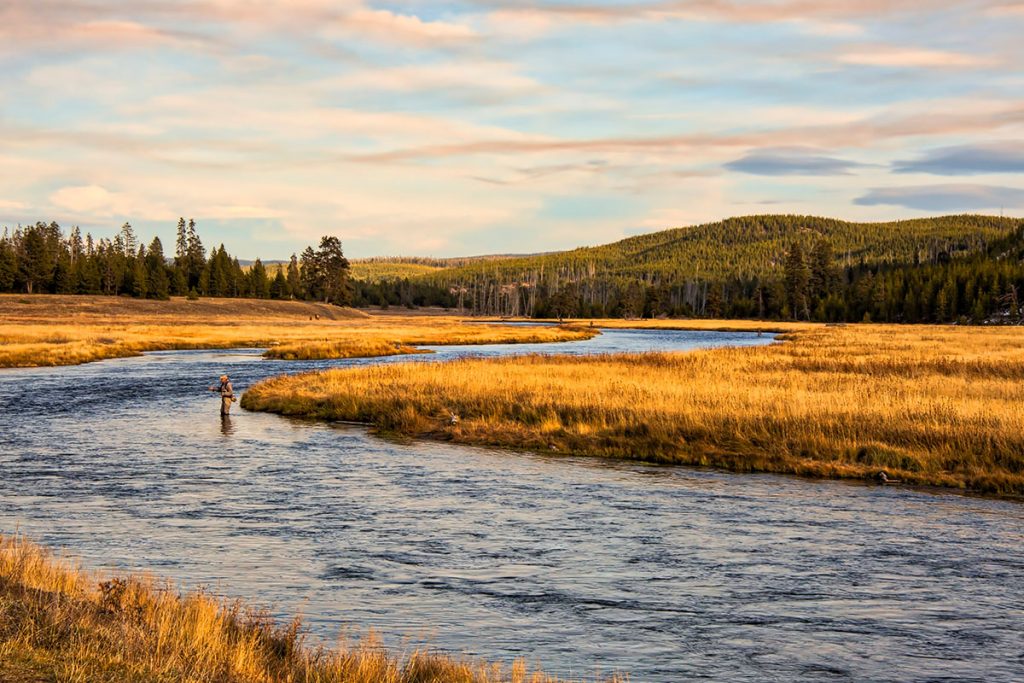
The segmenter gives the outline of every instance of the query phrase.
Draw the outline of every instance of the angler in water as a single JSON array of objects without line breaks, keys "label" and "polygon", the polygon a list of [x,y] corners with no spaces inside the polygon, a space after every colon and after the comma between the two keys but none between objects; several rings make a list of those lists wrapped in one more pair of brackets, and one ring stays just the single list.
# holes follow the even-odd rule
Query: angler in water
[{"label": "angler in water", "polygon": [[233,388],[228,375],[221,375],[219,385],[210,386],[210,391],[219,392],[221,399],[221,408],[220,413],[223,417],[229,415],[232,402],[238,400],[234,397]]}]

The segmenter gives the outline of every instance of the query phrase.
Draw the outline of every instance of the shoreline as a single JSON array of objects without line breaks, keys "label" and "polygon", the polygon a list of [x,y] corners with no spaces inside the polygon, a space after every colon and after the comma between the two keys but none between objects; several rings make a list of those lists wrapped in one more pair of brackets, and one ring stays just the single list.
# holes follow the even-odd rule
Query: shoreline
[{"label": "shoreline", "polygon": [[418,346],[502,343],[540,343],[583,340],[597,335],[595,330],[565,327],[482,325],[464,323],[455,315],[438,316],[372,315],[362,311],[306,302],[239,299],[150,301],[113,297],[62,295],[0,295],[0,368],[73,366],[94,361],[134,357],[154,351],[248,348],[266,349],[267,356],[290,360],[379,357],[415,353]]},{"label": "shoreline", "polygon": [[[78,561],[26,540],[23,536],[0,533],[0,679],[14,683],[32,683],[43,680],[102,680],[111,683],[146,681],[242,680],[269,683],[286,680],[298,683],[448,683],[497,683],[501,682],[570,683],[529,669],[523,658],[504,664],[427,648],[399,652],[383,647],[372,631],[357,641],[342,640],[335,649],[318,645],[308,637],[299,616],[282,621],[243,600],[220,597],[201,588],[182,592],[179,585],[147,574],[137,575],[82,568]],[[625,683],[625,676],[614,675],[598,680],[607,683]]]},{"label": "shoreline", "polygon": [[242,408],[325,421],[365,423],[380,433],[529,452],[603,458],[833,479],[871,480],[881,473],[905,486],[937,488],[1016,500],[1024,496],[1016,402],[1024,367],[1012,361],[1024,346],[1020,329],[992,330],[1006,348],[989,350],[984,339],[968,354],[961,354],[964,329],[947,329],[937,352],[934,347],[940,330],[917,328],[897,331],[875,328],[822,328],[776,336],[779,343],[759,347],[658,354],[630,354],[584,357],[544,356],[446,361],[431,368],[389,367],[338,369],[268,379],[251,386],[242,398]]}]

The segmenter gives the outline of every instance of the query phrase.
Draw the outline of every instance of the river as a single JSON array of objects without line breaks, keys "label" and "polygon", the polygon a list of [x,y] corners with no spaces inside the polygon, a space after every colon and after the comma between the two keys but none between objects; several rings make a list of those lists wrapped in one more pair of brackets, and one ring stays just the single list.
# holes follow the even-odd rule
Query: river
[{"label": "river", "polygon": [[[331,641],[346,626],[355,634],[370,626],[398,649],[422,644],[491,659],[525,658],[553,674],[583,676],[620,671],[637,681],[716,680],[1024,681],[1024,507],[1012,502],[893,487],[516,453],[430,442],[398,443],[377,438],[361,427],[327,425],[241,411],[222,423],[216,397],[204,390],[225,370],[240,390],[259,378],[316,367],[409,361],[405,358],[319,362],[273,362],[247,351],[159,353],[74,367],[0,371],[0,532],[20,530],[35,540],[82,558],[87,566],[151,572],[270,607],[279,616],[301,611],[314,637]],[[412,362],[536,351],[567,353],[680,349],[767,343],[771,337],[713,332],[609,331],[590,341],[540,346],[446,347]]]}]

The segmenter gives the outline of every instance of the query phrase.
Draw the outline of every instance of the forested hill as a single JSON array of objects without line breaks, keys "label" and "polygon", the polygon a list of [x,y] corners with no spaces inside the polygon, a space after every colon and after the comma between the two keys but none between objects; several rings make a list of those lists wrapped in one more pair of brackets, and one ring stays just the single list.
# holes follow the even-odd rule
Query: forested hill
[{"label": "forested hill", "polygon": [[[1020,219],[967,215],[881,223],[855,223],[819,217],[766,215],[734,218],[714,223],[647,234],[606,245],[526,257],[477,260],[450,267],[436,267],[411,277],[362,283],[357,287],[357,304],[442,305],[490,315],[562,316],[577,317],[676,315],[821,319],[844,320],[871,313],[846,290],[856,280],[863,289],[863,276],[896,269],[924,269],[987,254],[992,244],[1008,239],[1024,225]],[[923,319],[934,302],[918,302],[908,309],[923,312],[911,317]],[[875,291],[869,294],[879,300],[883,295]]]},{"label": "forested hill", "polygon": [[828,238],[839,265],[934,262],[943,253],[952,255],[976,250],[1011,231],[1019,222],[1014,219],[967,215],[883,223],[856,223],[810,216],[767,215],[731,218],[724,221],[645,234],[606,245],[528,257],[479,261],[430,273],[432,281],[456,284],[470,281],[480,275],[511,282],[531,279],[531,275],[542,273],[548,278],[630,278],[652,283],[678,283],[695,278],[710,280],[764,277],[780,274],[786,253],[794,241],[801,242],[808,251],[819,238]]}]

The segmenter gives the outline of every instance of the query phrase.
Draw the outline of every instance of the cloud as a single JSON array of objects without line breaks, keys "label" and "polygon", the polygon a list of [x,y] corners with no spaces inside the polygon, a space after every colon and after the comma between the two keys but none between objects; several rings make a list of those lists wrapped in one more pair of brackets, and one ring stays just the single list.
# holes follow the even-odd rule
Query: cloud
[{"label": "cloud", "polygon": [[69,186],[61,188],[50,195],[50,200],[54,206],[76,213],[106,216],[128,213],[124,200],[117,195],[98,185],[86,185],[82,186]]},{"label": "cloud", "polygon": [[0,198],[0,210],[18,210],[27,208],[27,206],[22,202],[11,200],[7,200]]},{"label": "cloud", "polygon": [[543,90],[544,86],[533,79],[520,73],[518,65],[506,62],[459,60],[461,61],[430,64],[412,64],[386,68],[373,68],[361,70],[321,82],[318,86],[342,91],[354,89],[395,92],[415,92],[430,91],[450,95],[454,92],[461,93],[499,94],[504,98]]},{"label": "cloud", "polygon": [[940,148],[929,151],[916,160],[897,161],[894,165],[894,171],[898,173],[926,173],[938,175],[969,175],[995,173],[1024,173],[1024,141],[1006,141],[969,145],[964,145]]},{"label": "cloud", "polygon": [[159,43],[200,43],[213,52],[223,53],[225,45],[233,42],[247,50],[254,38],[265,35],[291,35],[312,49],[330,47],[341,36],[400,45],[437,46],[477,39],[478,33],[469,24],[440,20],[425,20],[415,15],[373,8],[360,0],[262,0],[194,0],[190,2],[121,2],[109,0],[82,3],[71,0],[9,0],[0,11],[0,51],[28,44],[58,45],[62,49],[99,46],[108,51],[133,47],[148,49]]},{"label": "cloud", "polygon": [[837,61],[848,65],[890,68],[921,68],[944,69],[978,68],[995,65],[996,61],[990,58],[959,52],[914,48],[904,48],[889,46],[871,46],[842,53],[837,56]]},{"label": "cloud", "polygon": [[969,211],[986,209],[1015,208],[1024,207],[1024,189],[1008,187],[973,184],[942,184],[938,185],[878,188],[871,189],[868,193],[854,200],[856,205],[867,206],[889,205],[928,211],[945,212]]},{"label": "cloud", "polygon": [[359,35],[369,34],[388,40],[395,40],[405,43],[409,42],[426,43],[467,41],[478,37],[477,33],[470,27],[464,24],[442,21],[425,21],[416,16],[399,14],[386,10],[367,9],[355,10],[341,19],[347,29]]},{"label": "cloud", "polygon": [[999,4],[986,10],[986,14],[990,16],[1001,17],[1024,17],[1024,3],[1013,2],[1003,4]]},{"label": "cloud", "polygon": [[774,176],[797,175],[849,175],[851,171],[861,166],[859,163],[825,155],[814,149],[797,147],[758,150],[734,161],[724,164],[727,169],[755,175]]},{"label": "cloud", "polygon": [[[893,110],[851,121],[820,125],[805,125],[764,130],[715,132],[710,131],[652,136],[615,136],[580,139],[522,135],[514,139],[502,138],[479,139],[451,144],[437,144],[352,155],[347,158],[351,161],[369,163],[394,163],[480,155],[506,155],[556,153],[608,154],[641,153],[676,158],[681,151],[710,150],[717,148],[784,147],[807,145],[826,148],[874,145],[893,139],[975,132],[988,132],[1024,123],[1024,103],[996,104],[963,101],[956,103],[923,102],[919,108],[898,107]],[[951,113],[933,113],[940,107]]]},{"label": "cloud", "polygon": [[[659,0],[644,2],[595,3],[575,4],[560,2],[521,2],[517,0],[474,0],[475,5],[511,14],[516,13],[530,18],[536,26],[543,26],[545,21],[599,23],[604,24],[624,22],[681,20],[740,23],[802,22],[809,21],[843,22],[862,18],[876,20],[880,17],[948,8],[948,0],[860,0],[853,2],[846,0],[784,0],[773,2],[736,2],[732,0]],[[998,5],[994,0],[982,4]]]}]

